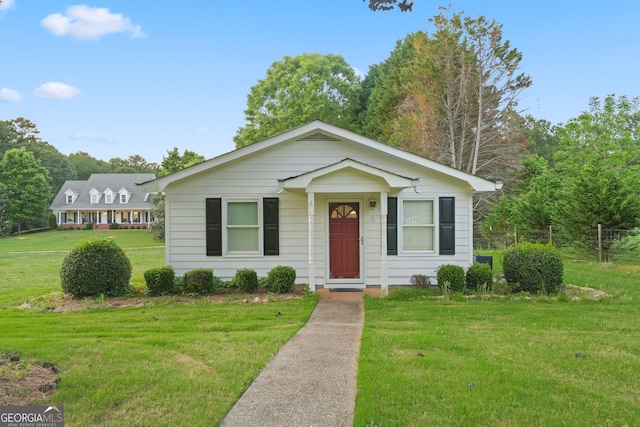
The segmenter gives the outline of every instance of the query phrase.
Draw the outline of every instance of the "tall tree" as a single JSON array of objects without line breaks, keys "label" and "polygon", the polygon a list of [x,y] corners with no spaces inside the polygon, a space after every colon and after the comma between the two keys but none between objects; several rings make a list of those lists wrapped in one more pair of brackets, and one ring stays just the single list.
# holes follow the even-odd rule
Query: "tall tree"
[{"label": "tall tree", "polygon": [[555,156],[556,164],[556,172],[561,179],[560,193],[557,202],[559,207],[556,222],[561,226],[564,233],[574,242],[585,247],[591,247],[587,233],[601,223],[603,228],[631,230],[640,226],[640,199],[637,195],[637,190],[640,186],[640,98],[630,99],[623,96],[617,98],[612,94],[602,100],[592,97],[589,111],[570,121],[564,126],[557,129],[557,135],[560,147]]},{"label": "tall tree", "polygon": [[112,173],[112,168],[110,164],[102,160],[97,159],[93,157],[88,153],[80,151],[67,156],[69,161],[76,171],[78,180],[86,180],[94,173]]},{"label": "tall tree", "polygon": [[9,201],[8,188],[0,181],[0,238],[8,235],[11,233],[12,225],[11,221],[7,215],[7,208]]},{"label": "tall tree", "polygon": [[[172,150],[168,150],[166,156],[163,156],[163,160],[160,167],[159,177],[170,174],[199,163],[205,160],[204,156],[200,155],[195,152],[185,149],[182,156],[180,154],[176,146]],[[155,206],[153,212],[154,220],[150,227],[155,239],[165,241],[165,200],[163,194],[153,200]]]},{"label": "tall tree", "polygon": [[177,147],[175,147],[171,150],[168,150],[166,156],[164,156],[160,166],[159,176],[164,176],[194,165],[202,162],[205,160],[204,156],[198,154],[198,153],[185,149],[182,155],[180,155]]},{"label": "tall tree", "polygon": [[436,30],[433,35],[421,32],[411,34],[401,41],[382,66],[368,100],[370,107],[361,126],[369,135],[380,138],[461,170],[488,177],[505,170],[504,161],[510,161],[521,151],[523,140],[516,133],[518,116],[515,108],[522,91],[531,84],[529,77],[518,72],[521,54],[502,38],[502,25],[482,17],[472,19],[459,14],[447,15],[449,9],[441,9],[440,14],[430,19]]},{"label": "tall tree", "polygon": [[141,155],[132,155],[125,159],[116,157],[109,160],[109,165],[110,163],[112,173],[155,173],[159,167],[156,163],[148,163]]},{"label": "tall tree", "polygon": [[[56,194],[66,180],[76,179],[76,172],[66,156],[61,153],[52,145],[40,138],[36,124],[25,118],[20,117],[4,122],[11,130],[10,135],[11,140],[6,149],[23,147],[34,154],[37,160],[48,170],[52,189],[52,194]],[[0,149],[0,155],[4,154]]]},{"label": "tall tree", "polygon": [[523,126],[523,130],[527,143],[528,150],[533,154],[535,154],[545,159],[551,168],[555,165],[554,155],[560,146],[556,134],[556,127],[546,120],[537,120],[529,114],[524,119]]},{"label": "tall tree", "polygon": [[359,87],[359,79],[352,68],[341,55],[305,54],[292,57],[286,56],[280,61],[274,62],[267,71],[266,77],[253,86],[247,98],[247,107],[245,111],[246,125],[238,129],[234,139],[237,148],[245,146],[316,119],[347,128],[351,128],[356,113]]},{"label": "tall tree", "polygon": [[12,149],[6,152],[0,162],[0,180],[7,188],[8,201],[5,212],[7,218],[17,225],[19,235],[21,231],[21,226],[24,222],[42,219],[45,215],[50,201],[51,193],[48,172],[31,153],[23,147],[18,149]]}]

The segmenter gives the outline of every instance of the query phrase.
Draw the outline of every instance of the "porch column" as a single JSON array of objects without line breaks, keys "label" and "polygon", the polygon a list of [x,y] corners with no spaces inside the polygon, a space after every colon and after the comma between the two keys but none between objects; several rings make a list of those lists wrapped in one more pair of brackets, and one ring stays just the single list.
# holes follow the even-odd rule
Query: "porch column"
[{"label": "porch column", "polygon": [[387,253],[387,217],[388,213],[387,192],[380,192],[380,230],[381,266],[380,270],[381,292],[382,296],[388,296],[388,286]]},{"label": "porch column", "polygon": [[77,212],[77,217],[76,224],[81,224],[81,214],[79,210]]},{"label": "porch column", "polygon": [[314,205],[315,193],[311,192],[312,193],[308,193],[308,253],[309,261],[308,270],[309,280],[308,278],[310,291],[314,292],[316,291],[315,276],[315,253],[314,230],[315,229],[314,222],[314,213],[315,209]]}]

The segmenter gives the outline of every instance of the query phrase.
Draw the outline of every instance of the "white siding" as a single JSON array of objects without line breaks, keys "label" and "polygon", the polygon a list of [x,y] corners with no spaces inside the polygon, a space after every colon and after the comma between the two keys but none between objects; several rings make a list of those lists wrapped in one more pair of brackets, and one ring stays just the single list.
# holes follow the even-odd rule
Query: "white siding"
[{"label": "white siding", "polygon": [[[174,267],[179,275],[194,268],[212,268],[217,276],[227,279],[231,279],[239,268],[255,269],[260,277],[265,276],[270,269],[278,265],[289,265],[297,270],[297,283],[309,283],[307,194],[302,190],[286,190],[279,194],[278,180],[297,176],[338,162],[347,158],[403,176],[421,179],[417,189],[419,195],[411,188],[396,192],[384,188],[386,184],[382,179],[365,174],[343,170],[313,181],[310,187],[315,194],[314,240],[316,285],[325,285],[326,247],[327,199],[359,198],[362,202],[361,211],[363,223],[364,255],[363,261],[365,285],[380,286],[381,242],[380,191],[389,191],[388,197],[418,196],[434,199],[437,218],[437,197],[442,196],[454,196],[456,209],[456,255],[443,257],[435,253],[421,256],[409,255],[387,256],[389,285],[407,285],[412,274],[425,274],[435,278],[435,268],[445,263],[456,263],[467,267],[471,261],[471,190],[467,184],[400,159],[389,156],[351,141],[319,141],[308,138],[304,140],[283,142],[266,150],[222,165],[212,170],[176,182],[167,186],[166,220],[167,262]],[[237,197],[257,198],[280,197],[280,256],[224,257],[206,257],[205,218],[205,199],[212,197],[232,198]],[[371,198],[377,200],[377,206],[371,209],[368,202]],[[345,190],[357,192],[344,194]],[[438,238],[436,222],[436,247]]]}]

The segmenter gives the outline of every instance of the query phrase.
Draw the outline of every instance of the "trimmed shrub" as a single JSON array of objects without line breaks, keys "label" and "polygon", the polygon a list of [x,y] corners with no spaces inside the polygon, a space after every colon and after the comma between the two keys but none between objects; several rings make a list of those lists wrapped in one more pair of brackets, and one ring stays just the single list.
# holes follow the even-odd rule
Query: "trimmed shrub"
[{"label": "trimmed shrub", "polygon": [[448,283],[448,290],[452,292],[463,292],[465,287],[465,274],[464,270],[461,266],[450,264],[441,265],[437,270],[437,275],[438,287],[442,290],[446,283]]},{"label": "trimmed shrub", "polygon": [[555,293],[559,290],[563,280],[563,263],[558,249],[550,245],[524,243],[516,247],[510,249],[505,253],[503,263],[503,270],[505,278],[509,284],[511,284],[514,292],[547,293]]},{"label": "trimmed shrub", "polygon": [[163,266],[146,270],[144,273],[144,278],[150,295],[165,295],[173,293],[175,278],[175,272],[171,266]]},{"label": "trimmed shrub", "polygon": [[129,282],[132,271],[131,263],[122,249],[112,240],[107,238],[84,241],[80,243],[70,252],[66,256],[63,261],[60,272],[61,283],[64,292],[74,297],[90,297],[102,295],[107,296],[120,296],[129,293],[131,289]]},{"label": "trimmed shrub", "polygon": [[241,269],[236,272],[234,279],[234,283],[238,290],[242,292],[246,292],[251,293],[256,291],[258,287],[258,279],[257,274],[254,270],[248,269]]},{"label": "trimmed shrub", "polygon": [[94,224],[90,222],[85,224],[85,230],[93,230],[94,228]]},{"label": "trimmed shrub", "polygon": [[296,271],[292,267],[286,266],[277,266],[268,272],[267,279],[267,287],[271,292],[282,293],[292,292],[295,287]]},{"label": "trimmed shrub", "polygon": [[475,263],[467,269],[466,280],[467,288],[472,291],[489,290],[492,288],[493,282],[493,275],[491,267],[487,264],[483,263]]},{"label": "trimmed shrub", "polygon": [[213,271],[209,269],[195,269],[197,270],[192,270],[185,273],[182,280],[182,285],[183,293],[195,295],[211,295],[214,289],[213,280]]},{"label": "trimmed shrub", "polygon": [[109,224],[109,229],[119,229],[119,224],[115,222],[113,222]]},{"label": "trimmed shrub", "polygon": [[57,228],[58,228],[56,215],[52,212],[51,211],[48,215],[48,226],[50,230],[57,230]]}]

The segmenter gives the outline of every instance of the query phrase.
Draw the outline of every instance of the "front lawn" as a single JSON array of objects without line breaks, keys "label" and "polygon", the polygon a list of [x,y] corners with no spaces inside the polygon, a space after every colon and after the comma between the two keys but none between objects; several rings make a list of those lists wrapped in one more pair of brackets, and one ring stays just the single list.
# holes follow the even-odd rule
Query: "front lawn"
[{"label": "front lawn", "polygon": [[615,296],[609,300],[529,299],[525,295],[485,300],[418,298],[411,301],[367,298],[365,302],[366,318],[360,353],[355,426],[548,426],[581,425],[616,426],[635,425],[640,418],[640,269],[634,266],[602,267],[595,264],[566,261],[566,283],[601,289]]},{"label": "front lawn", "polygon": [[[221,298],[149,297],[143,294],[144,270],[164,265],[164,248],[153,241],[149,232],[132,230],[52,232],[0,240],[0,326],[0,359],[6,353],[21,356],[21,363],[0,366],[0,380],[21,379],[45,362],[52,362],[59,370],[60,384],[48,400],[28,404],[64,405],[66,426],[217,425],[267,362],[306,322],[317,302],[317,298],[271,299],[268,303],[242,303],[242,298]],[[87,299],[80,304],[81,311],[52,312],[61,301],[61,297],[51,292],[60,292],[59,268],[66,253],[80,239],[111,234],[131,260],[133,268],[132,282],[138,291],[130,301],[131,307],[113,309],[109,300]],[[0,383],[0,406],[4,394]],[[28,302],[30,308],[16,308]]]}]

